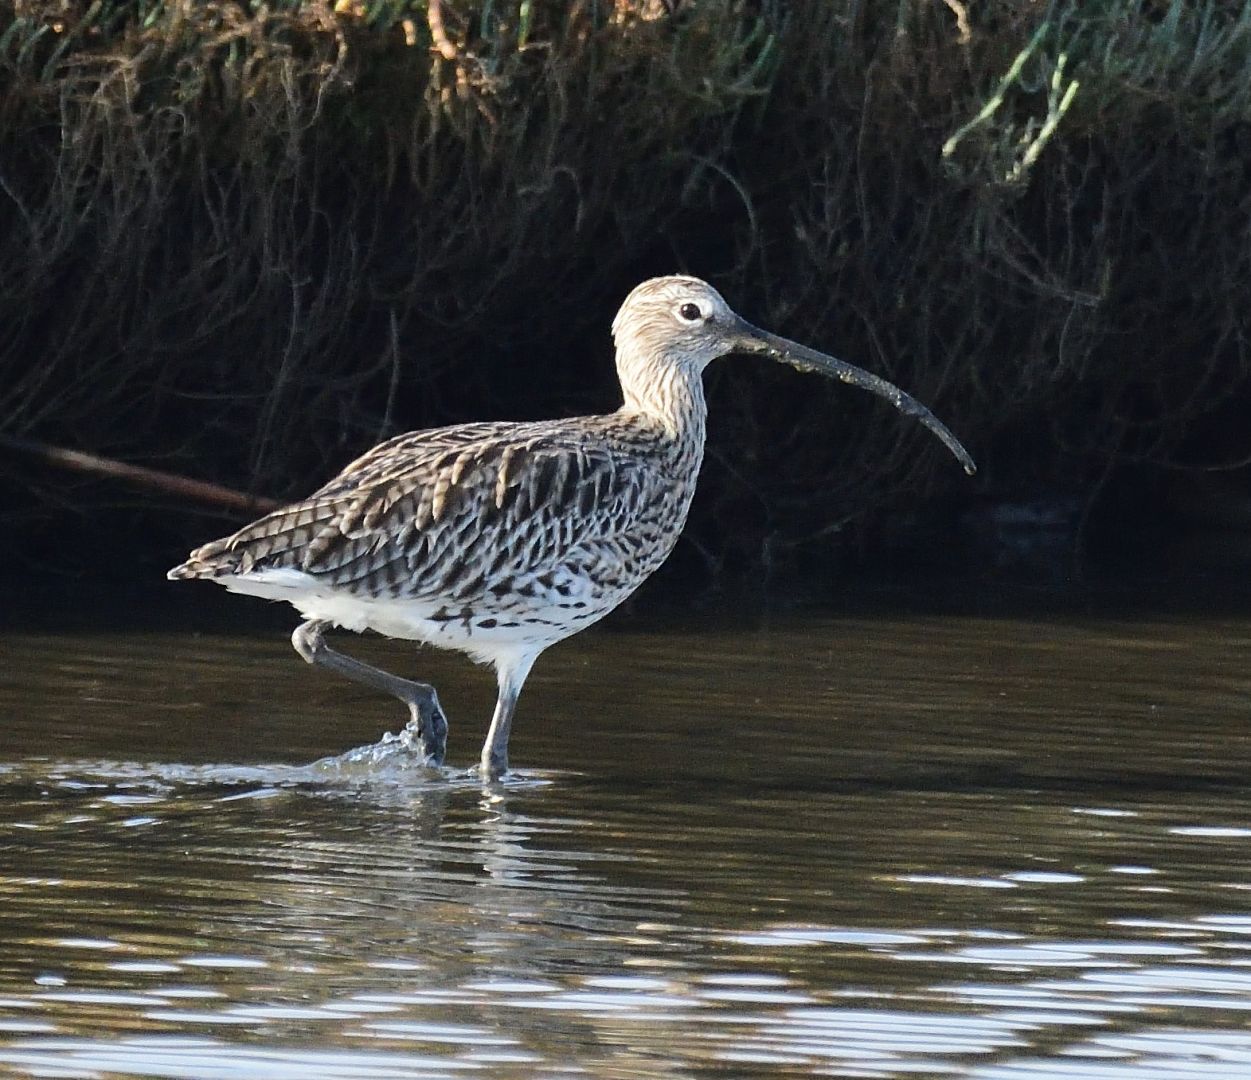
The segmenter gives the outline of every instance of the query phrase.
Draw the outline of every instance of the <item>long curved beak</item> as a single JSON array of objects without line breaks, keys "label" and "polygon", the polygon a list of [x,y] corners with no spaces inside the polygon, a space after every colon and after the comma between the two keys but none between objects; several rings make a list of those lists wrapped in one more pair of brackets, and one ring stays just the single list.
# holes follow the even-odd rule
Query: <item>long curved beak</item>
[{"label": "long curved beak", "polygon": [[871,373],[800,344],[762,330],[742,319],[734,332],[734,351],[766,355],[802,371],[819,373],[867,390],[889,401],[901,412],[918,419],[941,440],[962,465],[967,474],[974,475],[977,468],[972,458],[955,436],[927,407],[891,383]]}]

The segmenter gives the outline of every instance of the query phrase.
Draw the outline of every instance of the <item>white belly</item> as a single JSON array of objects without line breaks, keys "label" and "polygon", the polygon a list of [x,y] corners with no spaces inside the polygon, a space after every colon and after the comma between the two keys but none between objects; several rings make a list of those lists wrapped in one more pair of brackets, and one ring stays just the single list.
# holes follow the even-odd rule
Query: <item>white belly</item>
[{"label": "white belly", "polygon": [[449,614],[445,606],[437,601],[366,597],[335,590],[302,571],[286,568],[213,579],[232,592],[291,603],[306,619],[315,619],[357,632],[371,630],[382,635],[464,652],[479,662],[493,662],[501,655],[539,651],[595,622],[619,603],[589,605],[576,612],[481,611]]}]

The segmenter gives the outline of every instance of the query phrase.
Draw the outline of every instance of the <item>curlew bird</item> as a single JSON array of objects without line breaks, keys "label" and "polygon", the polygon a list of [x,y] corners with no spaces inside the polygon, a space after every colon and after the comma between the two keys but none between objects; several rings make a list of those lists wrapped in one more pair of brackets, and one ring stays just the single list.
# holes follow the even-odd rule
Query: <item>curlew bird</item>
[{"label": "curlew bird", "polygon": [[672,276],[645,281],[628,294],[612,325],[623,404],[614,414],[525,423],[472,423],[399,435],[371,449],[309,498],[265,515],[232,535],[201,546],[167,575],[171,579],[210,579],[235,592],[289,602],[307,619],[293,632],[293,645],[303,659],[395,696],[408,705],[419,747],[429,765],[442,765],[448,724],[433,686],[387,673],[330,648],[323,635],[332,625],[454,649],[495,667],[499,695],[481,756],[480,775],[494,781],[508,770],[507,746],[517,698],[536,658],[548,647],[599,621],[630,595],[669,555],[685,523],[704,451],[706,410],[701,374],[710,361],[732,352],[760,354],[867,389],[923,422],[972,474],[975,464],[953,434],[924,406],[885,379],[755,327],[735,314],[716,290],[696,277]]}]

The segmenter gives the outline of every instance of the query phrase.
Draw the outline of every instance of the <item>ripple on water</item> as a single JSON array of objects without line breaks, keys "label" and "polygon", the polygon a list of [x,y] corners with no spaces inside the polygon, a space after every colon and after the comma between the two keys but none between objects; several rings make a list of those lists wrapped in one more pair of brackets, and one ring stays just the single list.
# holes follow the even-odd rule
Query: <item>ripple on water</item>
[{"label": "ripple on water", "polygon": [[[1235,902],[1246,882],[1246,790],[1251,744],[1227,642],[1251,639],[1244,626],[1181,627],[1138,622],[1107,628],[1031,621],[808,619],[726,635],[619,634],[579,639],[537,671],[515,749],[522,759],[570,766],[486,789],[466,770],[429,770],[393,738],[328,760],[317,756],[372,737],[386,711],[353,691],[312,683],[282,643],[67,638],[23,644],[0,689],[11,759],[0,763],[0,909],[0,1068],[28,1074],[196,1077],[546,1077],[947,1076],[996,1080],[1250,1077],[1251,920]],[[54,679],[37,677],[45,649],[62,658]],[[481,732],[453,725],[460,756]],[[249,765],[249,756],[316,762]],[[612,669],[612,691],[587,673]]]},{"label": "ripple on water", "polygon": [[1142,1080],[1146,1076],[1182,1080],[1232,1080],[1251,1075],[1251,1034],[1218,1029],[1165,1029],[1148,1032],[1095,1036],[1066,1047],[1058,1060],[1028,1056],[1016,1061],[976,1068],[969,1074],[972,1080],[1106,1080]]},{"label": "ripple on water", "polygon": [[476,1063],[408,1053],[372,1053],[367,1050],[322,1050],[268,1049],[235,1044],[216,1039],[139,1037],[114,1041],[73,1039],[16,1040],[0,1052],[0,1062],[49,1076],[104,1072],[200,1080],[205,1077],[280,1080],[306,1080],[311,1076],[333,1080],[398,1080],[407,1076],[424,1080],[451,1080],[481,1068]]}]

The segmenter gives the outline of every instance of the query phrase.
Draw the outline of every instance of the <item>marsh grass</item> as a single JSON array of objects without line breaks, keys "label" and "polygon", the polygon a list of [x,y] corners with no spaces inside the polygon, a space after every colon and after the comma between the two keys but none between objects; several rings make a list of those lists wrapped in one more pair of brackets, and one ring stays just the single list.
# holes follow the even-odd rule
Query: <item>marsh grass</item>
[{"label": "marsh grass", "polygon": [[[886,374],[932,404],[976,453],[989,493],[1059,489],[1090,500],[1120,462],[1184,465],[1235,454],[1230,402],[1247,400],[1251,15],[1242,3],[1107,0],[1080,5],[705,0],[668,6],[657,0],[223,3],[30,1],[0,6],[0,431],[146,462],[276,496],[297,494],[371,442],[397,430],[469,418],[549,415],[614,407],[606,324],[624,291],[642,275],[682,268],[711,277],[748,316]],[[742,364],[716,372],[710,465],[692,524],[692,543],[715,574],[871,537],[884,508],[970,490],[918,431],[846,392]],[[10,516],[30,513],[29,488],[10,484]],[[57,496],[83,504],[96,490]]]},{"label": "marsh grass", "polygon": [[[744,281],[762,287],[768,321],[838,347],[846,358],[883,372],[930,403],[968,443],[982,466],[982,491],[992,497],[1073,496],[1088,511],[1117,470],[1134,464],[1169,472],[1246,459],[1251,450],[1244,420],[1251,366],[1251,7],[1227,3],[1108,3],[1080,5],[968,5],[968,40],[941,5],[810,5],[801,40],[786,38],[779,72],[738,173],[759,211],[740,246],[752,254]],[[712,491],[702,536],[716,518],[762,522],[743,559],[769,549],[784,557],[811,536],[820,550],[832,525],[862,522],[849,536],[870,541],[897,496],[958,494],[961,479],[917,431],[838,391],[781,397],[760,377],[724,381],[718,452],[737,464]],[[755,454],[744,469],[742,442]]]}]

